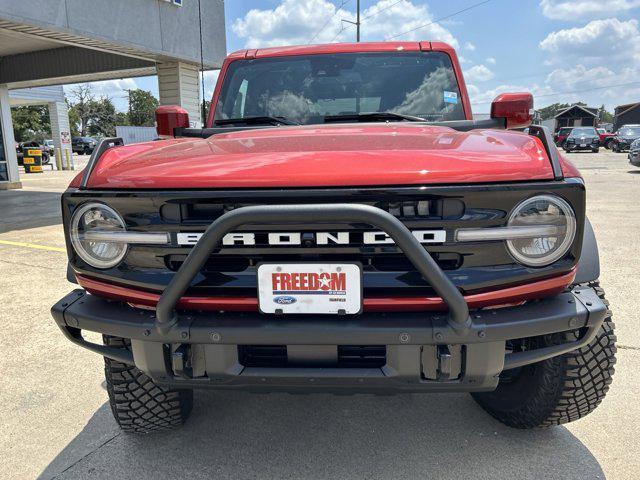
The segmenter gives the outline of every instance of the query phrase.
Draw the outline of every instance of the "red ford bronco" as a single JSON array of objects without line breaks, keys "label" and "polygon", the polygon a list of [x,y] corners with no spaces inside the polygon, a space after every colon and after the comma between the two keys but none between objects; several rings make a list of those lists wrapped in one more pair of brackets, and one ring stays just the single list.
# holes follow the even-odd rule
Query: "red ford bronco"
[{"label": "red ford bronco", "polygon": [[[108,395],[115,419],[125,431],[143,433],[180,425],[190,414],[194,388],[350,393],[466,391],[497,420],[517,428],[555,425],[579,419],[599,405],[609,388],[615,364],[615,335],[608,304],[598,283],[599,259],[593,231],[585,215],[585,185],[576,168],[560,155],[547,128],[531,125],[533,101],[528,93],[501,94],[492,102],[490,119],[474,121],[460,66],[453,48],[435,41],[322,45],[251,50],[232,53],[223,64],[205,129],[189,128],[188,115],[179,107],[161,107],[156,114],[161,141],[122,146],[121,138],[105,139],[95,150],[88,165],[63,194],[62,207],[69,260],[68,279],[80,286],[52,307],[53,317],[68,340],[104,356]],[[84,330],[103,334],[102,345],[86,339]]]}]

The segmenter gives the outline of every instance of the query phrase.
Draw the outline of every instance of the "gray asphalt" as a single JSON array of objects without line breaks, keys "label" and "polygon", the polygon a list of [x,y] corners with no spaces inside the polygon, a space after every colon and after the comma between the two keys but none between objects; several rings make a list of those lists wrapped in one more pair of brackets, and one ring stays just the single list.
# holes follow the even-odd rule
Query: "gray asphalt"
[{"label": "gray asphalt", "polygon": [[640,470],[640,442],[636,436],[640,414],[640,341],[636,287],[639,272],[640,220],[636,205],[640,192],[640,170],[627,165],[624,154],[603,153],[570,155],[584,173],[588,190],[589,214],[601,246],[602,281],[612,302],[620,346],[616,376],[609,395],[594,413],[571,425],[545,430],[523,431],[506,428],[479,409],[468,394],[376,396],[364,395],[344,397],[318,394],[297,397],[283,394],[260,395],[241,392],[196,391],[194,414],[180,431],[142,437],[120,434],[106,403],[101,358],[66,342],[48,314],[49,306],[73,287],[64,280],[66,257],[59,215],[59,195],[74,173],[53,172],[23,177],[25,188],[18,192],[0,192],[0,287],[3,308],[0,312],[0,335],[3,353],[0,357],[0,478],[248,478],[489,478],[636,479]]}]

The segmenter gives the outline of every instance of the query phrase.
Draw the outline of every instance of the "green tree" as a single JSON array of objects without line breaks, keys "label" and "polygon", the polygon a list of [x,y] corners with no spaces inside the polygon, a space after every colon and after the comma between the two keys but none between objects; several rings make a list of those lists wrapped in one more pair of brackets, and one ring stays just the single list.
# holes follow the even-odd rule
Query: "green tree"
[{"label": "green tree", "polygon": [[17,142],[30,141],[42,141],[51,137],[51,128],[48,107],[44,105],[31,105],[29,106],[21,106],[11,108],[11,112],[14,131],[14,137]]},{"label": "green tree", "polygon": [[613,123],[614,117],[614,116],[611,112],[607,111],[604,104],[600,107],[598,114],[599,112],[599,123]]},{"label": "green tree", "polygon": [[128,92],[129,103],[128,118],[130,125],[137,126],[153,126],[155,121],[155,109],[159,106],[159,102],[151,93],[151,92],[140,89],[130,89]]},{"label": "green tree", "polygon": [[74,101],[70,103],[71,107],[69,112],[71,117],[76,121],[76,131],[81,136],[87,136],[89,131],[89,124],[96,119],[96,110],[98,106],[94,96],[92,87],[88,84],[79,84],[71,90],[71,95]]},{"label": "green tree", "polygon": [[115,128],[117,121],[117,113],[114,105],[112,101],[109,97],[104,96],[95,101],[93,106],[94,114],[90,121],[87,129],[90,136],[106,136],[110,137],[115,136]]},{"label": "green tree", "polygon": [[77,110],[72,108],[74,106],[69,99],[65,95],[65,100],[67,105],[70,127],[70,132],[72,137],[80,136],[80,132],[78,126],[80,123],[80,119],[78,115]]}]

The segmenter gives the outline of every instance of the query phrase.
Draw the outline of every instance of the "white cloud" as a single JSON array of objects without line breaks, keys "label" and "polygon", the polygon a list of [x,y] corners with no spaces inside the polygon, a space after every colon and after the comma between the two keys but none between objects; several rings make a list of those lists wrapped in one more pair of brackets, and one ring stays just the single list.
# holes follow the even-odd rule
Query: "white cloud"
[{"label": "white cloud", "polygon": [[476,65],[470,68],[464,72],[465,79],[471,82],[481,82],[490,80],[494,77],[494,73],[489,68],[484,65],[480,64],[481,65]]},{"label": "white cloud", "polygon": [[469,42],[465,42],[464,46],[464,50],[465,49],[469,51],[474,51],[476,50],[476,46],[473,43]]},{"label": "white cloud", "polygon": [[637,20],[621,21],[615,18],[596,20],[587,23],[584,27],[565,29],[550,33],[539,45],[541,49],[547,52],[553,57],[548,60],[565,63],[568,61],[575,60],[585,63],[612,65],[618,63],[626,62],[631,60],[640,61],[640,33]]},{"label": "white cloud", "polygon": [[[629,85],[638,81],[638,70],[630,67],[624,67],[616,72],[604,66],[589,68],[579,64],[573,67],[553,70],[546,78],[545,83],[553,87],[554,92],[564,94],[556,97],[563,98],[564,102],[573,102],[585,99],[591,99],[590,104],[597,106],[608,102],[623,103],[635,101],[640,94],[640,83]],[[620,88],[616,85],[627,85]]]},{"label": "white cloud", "polygon": [[494,65],[496,64],[496,59],[493,57],[489,57],[485,60],[487,64]]},{"label": "white cloud", "polygon": [[490,104],[500,93],[523,92],[531,92],[534,96],[534,105],[538,107],[535,98],[538,95],[544,95],[552,92],[551,88],[547,85],[541,85],[535,84],[527,86],[514,84],[501,84],[490,90],[481,90],[476,86],[468,83],[467,87],[471,102],[474,114],[486,114],[490,112]]},{"label": "white cloud", "polygon": [[[282,0],[275,8],[262,10],[252,9],[242,18],[235,19],[231,27],[234,33],[244,40],[246,48],[300,44],[306,44],[313,39],[313,43],[327,43],[333,41],[355,41],[355,28],[340,20],[355,20],[355,13],[345,7],[340,9],[328,0]],[[363,40],[383,40],[404,32],[409,32],[394,38],[394,40],[414,40],[423,39],[446,42],[457,48],[459,43],[449,30],[439,24],[434,24],[417,29],[434,18],[426,5],[418,5],[409,0],[380,0],[361,13],[362,20],[361,33]]]},{"label": "white cloud", "polygon": [[[127,78],[125,79],[120,79],[92,82],[88,83],[91,87],[95,97],[101,97],[105,96],[115,100],[127,94],[125,90],[138,88],[133,78]],[[77,86],[82,84],[70,84],[64,86],[64,91],[68,96],[72,95],[71,91]]]},{"label": "white cloud", "polygon": [[205,95],[205,99],[209,102],[212,98],[213,94],[220,71],[221,70],[213,70],[209,71],[205,71],[204,73]]},{"label": "white cloud", "polygon": [[600,16],[608,16],[612,13],[620,13],[624,11],[640,7],[640,0],[541,0],[540,4],[543,13],[546,17],[557,20],[575,20],[585,18],[592,18]]}]

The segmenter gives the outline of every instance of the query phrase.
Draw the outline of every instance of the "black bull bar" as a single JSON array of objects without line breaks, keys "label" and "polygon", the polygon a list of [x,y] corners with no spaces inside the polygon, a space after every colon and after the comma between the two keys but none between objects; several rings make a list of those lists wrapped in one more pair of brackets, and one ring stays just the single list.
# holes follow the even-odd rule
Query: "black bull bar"
[{"label": "black bull bar", "polygon": [[[278,344],[305,345],[340,344],[383,345],[418,348],[422,345],[482,345],[500,350],[501,359],[498,370],[513,368],[550,358],[585,346],[595,336],[606,314],[606,307],[593,289],[582,286],[558,295],[518,307],[475,312],[471,318],[465,298],[404,224],[388,212],[372,206],[353,204],[317,204],[307,205],[253,206],[239,208],[221,216],[209,226],[160,297],[155,313],[136,309],[119,302],[106,302],[81,290],[75,290],[52,307],[52,315],[67,338],[76,344],[107,357],[134,365],[135,351],[91,343],[82,337],[82,329],[131,339],[160,353],[163,343],[206,344],[234,348],[240,344]],[[274,321],[273,316],[253,313],[176,312],[177,304],[226,234],[242,225],[290,222],[335,222],[367,223],[388,234],[449,308],[447,314],[435,312],[385,314],[366,313],[355,316],[334,318],[324,315],[285,315]],[[504,341],[565,331],[576,331],[575,339],[535,350],[504,353]]]},{"label": "black bull bar", "polygon": [[177,321],[175,307],[190,285],[193,279],[200,271],[210,256],[212,251],[217,248],[225,234],[245,224],[264,224],[279,222],[325,222],[336,221],[366,223],[382,230],[393,239],[396,244],[447,305],[449,309],[448,322],[451,327],[458,331],[468,330],[472,323],[467,305],[463,296],[405,225],[390,213],[373,206],[353,204],[318,204],[310,205],[249,206],[240,208],[225,214],[212,223],[207,229],[160,297],[156,311],[156,327],[165,334]]}]

